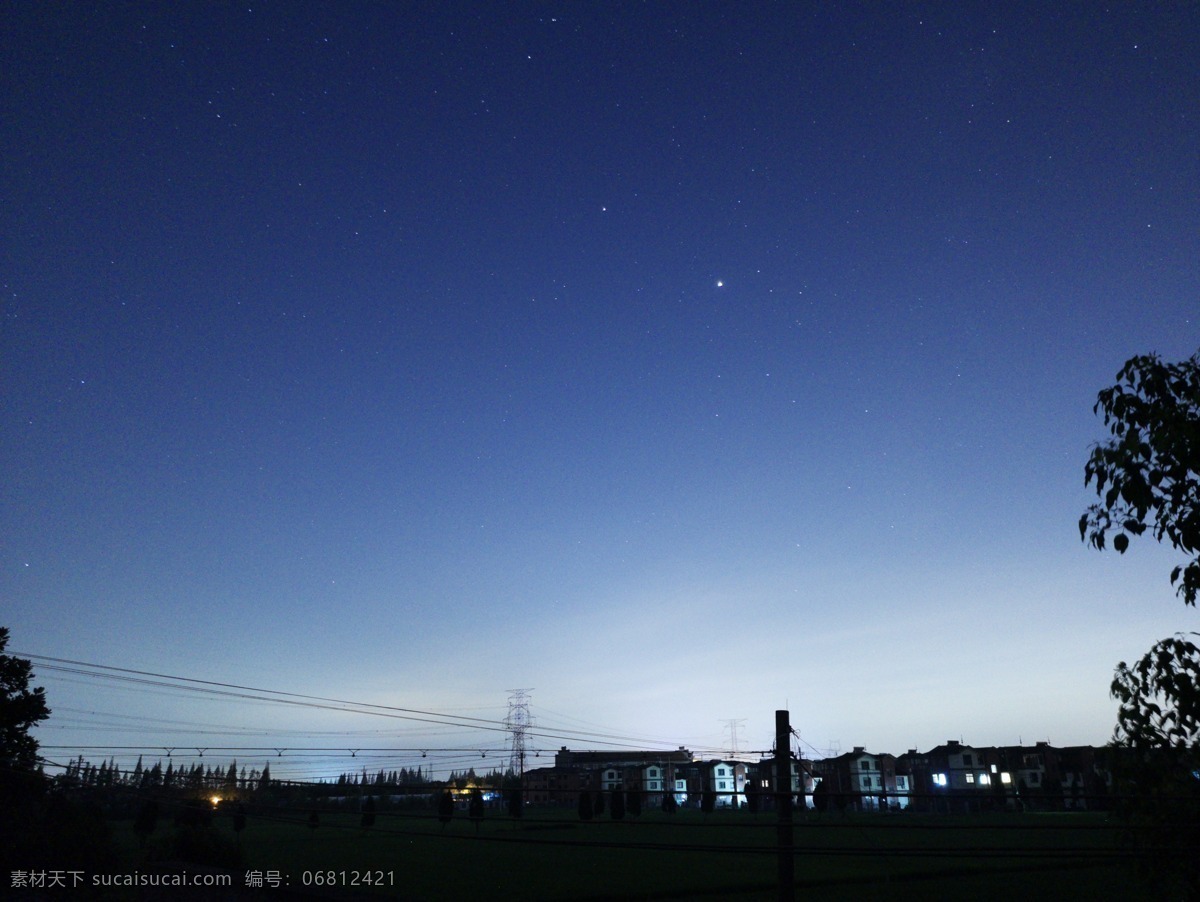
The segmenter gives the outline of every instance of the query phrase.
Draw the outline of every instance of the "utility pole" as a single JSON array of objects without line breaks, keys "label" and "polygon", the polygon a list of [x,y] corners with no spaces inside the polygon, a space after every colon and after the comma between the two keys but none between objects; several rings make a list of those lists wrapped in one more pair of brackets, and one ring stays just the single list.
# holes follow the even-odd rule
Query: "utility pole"
[{"label": "utility pole", "polygon": [[778,813],[777,836],[778,856],[777,860],[778,888],[778,899],[782,902],[794,902],[794,890],[793,824],[790,739],[791,735],[790,716],[788,710],[776,710],[775,745],[775,795]]}]

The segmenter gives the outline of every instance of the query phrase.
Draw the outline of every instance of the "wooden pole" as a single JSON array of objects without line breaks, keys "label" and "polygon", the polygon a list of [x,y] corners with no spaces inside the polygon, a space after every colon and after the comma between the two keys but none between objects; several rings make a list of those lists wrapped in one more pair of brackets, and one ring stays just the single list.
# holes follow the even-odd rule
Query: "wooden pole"
[{"label": "wooden pole", "polygon": [[775,780],[778,817],[777,834],[778,858],[778,899],[782,902],[794,902],[794,861],[793,838],[792,787],[789,711],[785,710],[776,710],[775,762]]}]

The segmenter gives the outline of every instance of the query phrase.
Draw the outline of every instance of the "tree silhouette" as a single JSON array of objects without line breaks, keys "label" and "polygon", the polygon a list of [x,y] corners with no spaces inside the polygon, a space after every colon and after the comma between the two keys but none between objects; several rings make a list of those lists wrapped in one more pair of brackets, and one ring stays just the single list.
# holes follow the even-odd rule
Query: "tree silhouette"
[{"label": "tree silhouette", "polygon": [[[1112,438],[1094,446],[1085,467],[1085,486],[1094,483],[1100,502],[1089,507],[1079,521],[1081,539],[1101,551],[1111,530],[1113,548],[1124,554],[1130,538],[1149,530],[1159,542],[1168,542],[1187,559],[1171,571],[1170,581],[1186,605],[1195,606],[1200,590],[1200,351],[1181,363],[1164,363],[1155,354],[1130,358],[1117,374],[1117,384],[1101,391],[1093,410],[1102,415]],[[1144,869],[1160,898],[1200,898],[1200,782],[1194,775],[1200,771],[1200,648],[1182,633],[1157,643],[1133,666],[1121,661],[1109,690],[1118,703],[1113,772],[1121,804]]]},{"label": "tree silhouette", "polygon": [[812,793],[814,806],[818,813],[824,813],[829,810],[830,804],[831,788],[827,780],[823,779],[817,783]]},{"label": "tree silhouette", "polygon": [[619,789],[614,789],[611,794],[609,806],[610,816],[612,820],[623,820],[625,813],[625,795],[623,791]]},{"label": "tree silhouette", "polygon": [[579,793],[578,804],[578,814],[581,820],[586,821],[590,821],[593,816],[591,797],[590,793],[585,790]]},{"label": "tree silhouette", "polygon": [[1186,564],[1175,567],[1169,578],[1186,604],[1195,605],[1200,589],[1200,351],[1187,360],[1176,364],[1162,362],[1155,354],[1130,358],[1117,375],[1118,383],[1100,392],[1093,412],[1101,412],[1113,438],[1095,445],[1085,467],[1085,486],[1095,481],[1095,491],[1102,501],[1088,508],[1079,521],[1081,538],[1102,551],[1110,529],[1116,532],[1111,546],[1123,554],[1129,545],[1129,535],[1140,535],[1149,527],[1157,540],[1166,541],[1192,558]]},{"label": "tree silhouette", "polygon": [[664,793],[662,801],[662,808],[663,812],[669,815],[674,815],[678,807],[678,803],[674,792],[669,789]]},{"label": "tree silhouette", "polygon": [[625,805],[627,813],[632,817],[639,817],[642,812],[642,792],[637,789],[631,789],[626,792]]},{"label": "tree silhouette", "polygon": [[30,729],[49,716],[50,712],[46,704],[44,688],[29,689],[33,664],[28,660],[3,654],[9,640],[9,630],[0,626],[0,780],[10,781],[21,772],[32,773],[39,765],[38,743],[30,734]]},{"label": "tree silhouette", "polygon": [[443,826],[443,830],[448,823],[449,824],[453,817],[455,804],[453,795],[448,787],[439,797],[438,802],[438,820]]},{"label": "tree silhouette", "polygon": [[761,808],[761,789],[758,778],[752,777],[747,780],[745,789],[746,805],[751,814],[757,814]]},{"label": "tree silhouette", "polygon": [[506,803],[508,812],[511,817],[518,819],[522,817],[523,813],[523,794],[521,788],[510,788],[506,794]]},{"label": "tree silhouette", "polygon": [[474,824],[477,832],[484,817],[485,812],[483,795],[480,787],[474,787],[471,791],[468,806],[468,816]]}]

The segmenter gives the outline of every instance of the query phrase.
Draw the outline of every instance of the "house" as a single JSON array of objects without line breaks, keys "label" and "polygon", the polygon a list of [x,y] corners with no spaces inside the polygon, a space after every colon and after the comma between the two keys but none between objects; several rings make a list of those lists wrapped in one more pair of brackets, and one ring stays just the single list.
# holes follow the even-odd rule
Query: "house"
[{"label": "house", "polygon": [[[815,763],[792,757],[790,767],[791,790],[794,804],[798,806],[803,801],[806,807],[813,808],[812,793],[815,786],[814,773]],[[749,766],[749,779],[758,779],[758,784],[763,796],[763,809],[773,809],[775,804],[776,764],[774,757],[760,759],[757,763]],[[803,784],[803,797],[801,788]]]},{"label": "house", "polygon": [[1107,804],[1109,777],[1097,756],[1097,750],[1089,746],[1058,748],[1039,741],[1035,746],[970,747],[952,739],[924,753],[911,750],[897,759],[897,777],[906,771],[911,777],[913,806],[920,810],[953,811],[1029,808],[1048,810],[1081,810],[1087,808],[1102,808]]},{"label": "house", "polygon": [[[914,748],[895,760],[897,773],[905,773],[911,776],[910,796],[912,806],[918,810],[951,811],[978,810],[985,803],[993,805],[997,795],[1002,795],[1005,783],[996,763],[994,750],[973,748],[953,739],[920,755]],[[993,784],[993,777],[1000,779],[1000,783]]]},{"label": "house", "polygon": [[583,790],[611,792],[642,792],[643,806],[661,806],[663,793],[674,791],[677,804],[685,804],[688,797],[688,783],[682,769],[692,766],[693,756],[684,746],[672,751],[597,751],[573,752],[564,746],[555,754],[554,770],[561,785],[563,774],[586,775],[586,779],[577,777],[577,787],[563,791],[573,795],[577,803],[578,792]]},{"label": "house", "polygon": [[821,782],[828,780],[833,799],[858,810],[882,810],[905,808],[909,806],[911,786],[909,774],[901,772],[897,773],[897,758],[890,754],[869,753],[862,747],[855,747],[851,752],[813,763],[814,776],[819,777]]},{"label": "house", "polygon": [[714,760],[703,763],[702,768],[705,788],[716,793],[715,803],[717,807],[728,807],[739,808],[744,799],[747,768],[744,763],[724,760]]},{"label": "house", "polygon": [[583,791],[594,791],[597,787],[594,772],[552,766],[526,770],[523,776],[524,799],[526,804],[544,805],[558,807],[575,807],[578,803],[579,794]]}]

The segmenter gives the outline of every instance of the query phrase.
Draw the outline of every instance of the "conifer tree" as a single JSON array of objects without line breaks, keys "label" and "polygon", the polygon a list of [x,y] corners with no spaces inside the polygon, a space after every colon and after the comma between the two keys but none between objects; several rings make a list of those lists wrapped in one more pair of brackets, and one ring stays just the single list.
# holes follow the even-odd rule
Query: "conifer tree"
[{"label": "conifer tree", "polygon": [[18,771],[30,776],[37,769],[39,761],[38,744],[29,731],[50,715],[43,688],[29,689],[33,664],[28,660],[3,654],[9,640],[9,629],[0,627],[0,779],[7,781]]}]

